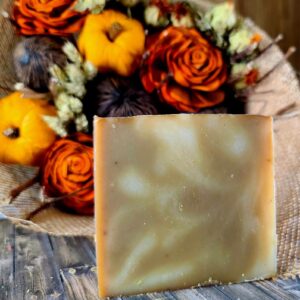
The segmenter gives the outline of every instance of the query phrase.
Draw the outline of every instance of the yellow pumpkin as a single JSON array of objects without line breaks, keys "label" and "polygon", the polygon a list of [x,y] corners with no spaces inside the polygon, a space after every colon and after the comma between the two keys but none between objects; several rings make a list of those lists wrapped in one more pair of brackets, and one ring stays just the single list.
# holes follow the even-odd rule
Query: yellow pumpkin
[{"label": "yellow pumpkin", "polygon": [[122,76],[129,76],[135,71],[138,66],[145,47],[145,34],[142,24],[136,20],[128,18],[125,14],[111,10],[107,10],[102,13],[97,15],[89,15],[86,19],[86,21],[78,40],[78,46],[81,53],[86,59],[92,63],[102,72],[112,71],[117,73]]},{"label": "yellow pumpkin", "polygon": [[15,92],[0,100],[0,161],[4,163],[15,164],[38,166],[46,149],[53,143],[56,138],[56,134],[48,126],[42,119],[42,115],[55,115],[56,111],[54,107],[49,105],[46,101],[29,99],[22,98],[21,93]]}]

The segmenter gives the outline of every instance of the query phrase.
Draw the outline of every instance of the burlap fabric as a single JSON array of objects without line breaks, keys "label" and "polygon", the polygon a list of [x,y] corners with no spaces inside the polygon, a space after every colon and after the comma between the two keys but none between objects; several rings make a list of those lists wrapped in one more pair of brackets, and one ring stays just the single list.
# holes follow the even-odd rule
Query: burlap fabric
[{"label": "burlap fabric", "polygon": [[[274,123],[275,136],[277,219],[277,229],[279,240],[278,254],[279,274],[285,276],[300,274],[300,159],[299,155],[300,143],[300,126],[299,117],[276,118]],[[300,104],[300,92],[295,72],[287,61],[266,79],[259,86],[248,98],[248,113],[255,114],[274,115],[283,108],[292,103]],[[1,164],[0,169],[0,211],[8,216],[21,219],[26,217],[28,213],[40,206],[39,199],[40,186],[36,185],[21,194],[13,205],[7,205],[7,195],[12,188],[34,176],[36,169],[5,165]],[[55,234],[70,235],[85,235],[90,236],[95,233],[93,218],[69,215],[54,208],[49,208],[36,216],[32,221],[42,229]],[[12,49],[18,39],[15,35],[14,28],[8,20],[0,18],[0,95],[2,96],[8,93],[16,81],[12,61]],[[260,67],[264,75],[276,64],[283,59],[283,55],[279,48],[275,46],[258,59],[257,63]],[[249,21],[254,31],[258,31],[263,35],[265,44],[271,43],[271,39],[262,31]],[[1,10],[9,12],[11,7],[11,0],[4,0]],[[194,0],[198,3],[202,2],[206,5],[205,1]]]}]

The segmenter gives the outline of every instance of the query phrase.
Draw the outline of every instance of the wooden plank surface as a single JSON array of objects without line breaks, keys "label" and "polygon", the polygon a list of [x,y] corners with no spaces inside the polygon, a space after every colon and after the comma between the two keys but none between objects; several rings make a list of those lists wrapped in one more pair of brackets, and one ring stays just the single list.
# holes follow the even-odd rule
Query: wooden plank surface
[{"label": "wooden plank surface", "polygon": [[43,233],[37,233],[30,230],[19,227],[15,227],[15,231],[14,264],[14,279],[13,290],[11,300],[24,299],[50,299],[55,297],[55,299],[60,300],[64,299],[63,294],[63,288],[58,267],[56,263],[52,247],[48,235]]},{"label": "wooden plank surface", "polygon": [[[50,236],[46,233],[38,233],[18,225],[14,225],[0,214],[0,300],[98,300],[97,293],[97,279],[95,263],[95,249],[93,240],[82,237],[66,237]],[[129,297],[118,297],[113,300],[145,300],[149,299],[162,300],[194,300],[198,299],[209,300],[238,300],[281,300],[300,299],[300,276],[287,280],[265,281],[232,285],[205,287],[194,289],[190,289],[173,292],[156,293]]]},{"label": "wooden plank surface", "polygon": [[0,215],[0,275],[0,300],[10,299],[13,289],[13,284],[14,264],[13,260],[14,254],[13,255],[15,236],[15,228],[11,223],[6,221]]}]

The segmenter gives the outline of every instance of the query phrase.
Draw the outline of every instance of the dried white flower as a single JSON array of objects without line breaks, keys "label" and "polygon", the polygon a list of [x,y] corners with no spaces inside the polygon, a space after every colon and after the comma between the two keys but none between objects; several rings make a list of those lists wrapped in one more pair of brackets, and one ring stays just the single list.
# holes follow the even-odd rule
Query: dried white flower
[{"label": "dried white flower", "polygon": [[68,133],[61,121],[58,117],[47,116],[43,116],[43,120],[47,123],[49,127],[55,131],[59,136],[63,137],[67,136]]},{"label": "dried white flower", "polygon": [[223,35],[227,32],[225,31],[231,30],[237,25],[238,19],[237,15],[235,11],[234,4],[228,1],[215,6],[205,14],[203,19],[204,23],[209,24],[212,29],[218,34]]},{"label": "dried white flower", "polygon": [[65,87],[66,92],[79,98],[83,98],[86,93],[86,89],[84,84],[80,84],[72,82],[69,82],[64,84],[64,89]]},{"label": "dried white flower", "polygon": [[63,47],[62,49],[63,51],[67,56],[70,61],[78,65],[80,65],[83,63],[83,59],[81,55],[73,43],[69,42],[66,42]]},{"label": "dried white flower", "polygon": [[80,114],[82,115],[77,116],[75,120],[76,130],[80,132],[87,132],[88,130],[88,121],[85,115],[84,114]]},{"label": "dried white flower", "polygon": [[67,93],[63,93],[59,95],[55,101],[55,104],[59,111],[63,111],[66,112],[68,111],[78,114],[82,112],[83,105],[80,99],[75,97],[71,95],[65,94]]},{"label": "dried white flower", "polygon": [[145,14],[144,12],[145,18],[145,22],[149,25],[151,25],[155,27],[166,26],[169,22],[168,18],[164,17],[166,16],[161,15],[161,12],[159,8],[155,5],[149,5],[145,10]]},{"label": "dried white flower", "polygon": [[81,100],[75,97],[70,97],[69,102],[69,106],[72,111],[77,114],[81,113],[83,108],[83,104],[82,104]]},{"label": "dried white flower", "polygon": [[98,14],[103,11],[103,10],[105,6],[105,0],[78,0],[76,5],[75,8],[76,11],[81,12],[89,11],[94,14]]},{"label": "dried white flower", "polygon": [[67,42],[62,49],[67,56],[69,61],[63,69],[54,64],[50,69],[50,72],[52,76],[51,81],[51,90],[54,96],[54,100],[57,111],[57,117],[48,117],[44,118],[51,128],[53,128],[58,135],[62,136],[66,136],[71,125],[75,125],[77,131],[82,132],[86,132],[88,129],[88,121],[86,117],[82,112],[83,108],[82,100],[86,93],[86,89],[85,85],[87,81],[93,79],[97,74],[97,69],[89,62],[84,61],[77,49],[72,43]]},{"label": "dried white flower", "polygon": [[247,63],[237,63],[233,65],[232,64],[231,75],[233,77],[243,76],[248,70],[248,66]]},{"label": "dried white flower", "polygon": [[59,66],[54,64],[49,69],[49,71],[51,75],[57,82],[57,83],[66,82],[68,79],[66,74]]},{"label": "dried white flower", "polygon": [[177,14],[173,13],[171,15],[171,21],[173,26],[178,27],[184,27],[189,28],[194,27],[194,21],[190,13],[187,13],[186,15],[178,17]]},{"label": "dried white flower", "polygon": [[240,53],[244,51],[249,49],[250,52],[254,50],[258,45],[257,43],[252,43],[252,40],[253,34],[246,26],[242,26],[242,27],[237,29],[232,32],[231,33],[229,37],[229,48],[228,50],[230,54]]},{"label": "dried white flower", "polygon": [[70,81],[73,83],[84,84],[86,77],[84,71],[78,65],[74,64],[67,64],[65,68],[65,71],[68,77],[69,81]]},{"label": "dried white flower", "polygon": [[98,70],[91,62],[87,61],[86,60],[83,64],[83,69],[86,76],[87,80],[92,80],[97,74]]},{"label": "dried white flower", "polygon": [[67,105],[68,103],[69,98],[69,94],[65,92],[61,92],[61,94],[60,92],[56,98],[55,96],[54,102],[55,100],[55,105],[59,108],[63,105]]},{"label": "dried white flower", "polygon": [[73,112],[68,109],[64,110],[59,110],[57,114],[59,119],[63,124],[67,124],[68,123],[74,119],[75,115]]},{"label": "dried white flower", "polygon": [[248,63],[237,63],[232,66],[230,77],[231,82],[234,83],[234,86],[236,90],[242,90],[246,88],[250,85],[251,85],[251,82],[249,83],[246,78],[250,75],[250,80],[253,75],[253,74],[259,76],[258,70],[259,68],[255,63],[251,62]]}]

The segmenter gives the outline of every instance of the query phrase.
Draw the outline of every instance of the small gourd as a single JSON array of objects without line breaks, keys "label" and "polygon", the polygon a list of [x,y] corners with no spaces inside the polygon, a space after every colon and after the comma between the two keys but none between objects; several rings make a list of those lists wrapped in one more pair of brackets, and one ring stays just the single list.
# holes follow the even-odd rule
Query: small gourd
[{"label": "small gourd", "polygon": [[100,72],[107,72],[111,71],[123,76],[130,76],[136,69],[139,65],[145,46],[145,35],[143,27],[139,21],[132,19],[121,13],[113,10],[107,10],[102,13],[97,15],[89,15],[86,20],[84,27],[79,37],[78,46],[81,53],[85,58],[96,66]]},{"label": "small gourd", "polygon": [[50,105],[44,100],[35,100],[22,98],[21,93],[15,92],[0,100],[0,162],[10,164],[19,164],[24,165],[39,166],[43,157],[45,150],[53,143],[56,138],[56,134],[49,128],[42,118],[43,115],[55,115],[56,111],[54,107]]}]

